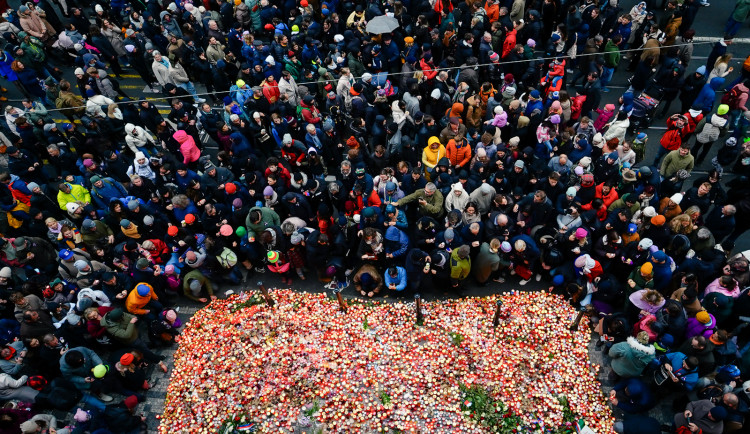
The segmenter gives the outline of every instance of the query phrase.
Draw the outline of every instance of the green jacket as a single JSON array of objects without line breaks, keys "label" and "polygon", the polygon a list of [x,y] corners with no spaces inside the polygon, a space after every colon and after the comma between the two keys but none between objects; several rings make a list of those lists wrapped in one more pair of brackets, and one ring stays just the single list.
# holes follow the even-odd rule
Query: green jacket
[{"label": "green jacket", "polygon": [[432,196],[427,196],[424,189],[420,189],[409,195],[404,197],[397,202],[398,206],[402,206],[414,201],[418,201],[419,199],[423,199],[427,202],[424,205],[420,204],[418,209],[420,215],[427,215],[436,219],[442,217],[444,210],[444,206],[443,196],[441,192],[437,190],[435,192]]},{"label": "green jacket", "polygon": [[735,8],[732,14],[732,17],[735,21],[744,22],[750,14],[750,0],[738,0],[735,6]]},{"label": "green jacket", "polygon": [[212,284],[210,280],[197,269],[189,272],[184,276],[183,281],[183,292],[186,297],[194,301],[198,302],[200,298],[193,295],[189,287],[192,280],[198,280],[203,288],[204,286],[209,297],[210,296],[214,295]]},{"label": "green jacket", "polygon": [[109,318],[110,314],[109,313],[100,319],[100,325],[105,328],[106,328],[108,333],[122,343],[126,344],[130,344],[138,338],[138,330],[136,324],[130,321],[136,316],[126,312],[123,312],[123,317],[117,322],[113,321]]},{"label": "green jacket", "polygon": [[96,229],[94,231],[90,231],[86,229],[81,230],[83,242],[89,246],[94,246],[101,239],[106,238],[114,234],[110,227],[106,224],[100,221],[94,221],[96,225]]},{"label": "green jacket", "polygon": [[[246,228],[248,233],[253,232],[257,235],[262,233],[268,226],[280,226],[281,223],[279,215],[272,209],[267,207],[252,207],[246,218]],[[250,214],[255,210],[259,210],[261,213],[261,221],[256,224],[252,224],[250,221]]]},{"label": "green jacket", "polygon": [[471,270],[471,261],[470,257],[463,259],[459,258],[458,253],[458,249],[454,249],[451,254],[450,262],[451,272],[451,279],[464,280],[469,274]]},{"label": "green jacket", "polygon": [[620,62],[621,56],[618,46],[610,39],[606,45],[604,51],[604,61],[606,66],[610,68],[616,68]]},{"label": "green jacket", "polygon": [[678,149],[668,153],[662,162],[659,173],[660,172],[664,178],[668,178],[672,176],[678,171],[683,169],[689,172],[691,172],[694,167],[694,157],[689,153],[685,156],[681,156]]}]

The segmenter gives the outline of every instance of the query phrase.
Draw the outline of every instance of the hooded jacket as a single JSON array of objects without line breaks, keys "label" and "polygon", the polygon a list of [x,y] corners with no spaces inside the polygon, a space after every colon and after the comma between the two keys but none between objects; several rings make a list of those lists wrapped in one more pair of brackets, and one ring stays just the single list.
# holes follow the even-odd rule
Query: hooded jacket
[{"label": "hooded jacket", "polygon": [[702,111],[707,112],[712,110],[716,96],[716,91],[722,87],[726,79],[719,77],[715,77],[706,84],[703,87],[693,103],[692,106],[700,108]]},{"label": "hooded jacket", "polygon": [[712,114],[701,131],[697,133],[696,138],[699,143],[712,143],[718,139],[722,129],[727,125],[728,121],[727,117],[716,114]]},{"label": "hooded jacket", "polygon": [[195,143],[194,139],[188,134],[183,130],[178,130],[173,134],[173,138],[180,144],[180,151],[183,156],[183,163],[188,164],[197,161],[200,157],[201,153]]},{"label": "hooded jacket", "polygon": [[145,147],[149,142],[154,146],[154,141],[152,137],[141,127],[135,125],[131,123],[127,123],[125,126],[126,135],[125,140],[129,148],[134,154],[140,151],[138,148]]},{"label": "hooded jacket", "polygon": [[[455,209],[463,212],[464,209],[469,201],[469,194],[464,188],[462,183],[458,182],[453,184],[450,193],[448,193],[445,199],[445,209],[449,212]],[[461,191],[461,194],[457,196],[454,192]]]},{"label": "hooded jacket", "polygon": [[72,190],[68,193],[63,192],[62,190],[58,191],[57,198],[58,204],[61,210],[65,211],[67,203],[75,202],[79,202],[83,204],[91,203],[91,197],[89,191],[81,185],[76,184],[66,183],[70,188]]},{"label": "hooded jacket", "polygon": [[635,338],[631,336],[625,342],[621,342],[613,345],[609,352],[609,356],[612,358],[611,367],[616,374],[625,377],[636,377],[640,376],[645,368],[655,357],[655,349],[653,346],[640,344]]},{"label": "hooded jacket", "polygon": [[[433,136],[428,139],[428,144],[423,151],[422,162],[425,167],[426,176],[429,176],[429,170],[435,167],[440,159],[446,156],[446,150],[444,146],[440,143],[440,138]],[[439,146],[435,149],[432,149],[431,146],[433,144],[437,144]]]},{"label": "hooded jacket", "polygon": [[385,233],[384,251],[393,255],[394,258],[398,258],[405,255],[409,245],[409,238],[405,233],[394,226],[389,226]]},{"label": "hooded jacket", "polygon": [[[156,175],[151,168],[147,156],[142,152],[136,152],[132,165],[128,167],[127,172],[126,172],[128,176],[137,175],[151,180],[155,180]],[[146,160],[143,164],[139,164],[138,161],[142,159]]]},{"label": "hooded jacket", "polygon": [[110,318],[109,312],[100,319],[100,325],[105,328],[109,334],[125,345],[132,344],[138,337],[138,330],[136,324],[130,321],[136,316],[129,313],[124,312],[122,317],[119,321],[115,321]]},{"label": "hooded jacket", "polygon": [[79,367],[71,367],[66,361],[64,356],[60,358],[60,370],[64,378],[71,382],[80,390],[85,391],[90,389],[93,383],[86,382],[85,378],[90,377],[92,369],[96,366],[103,363],[100,357],[93,351],[85,347],[77,347],[69,350],[69,352],[74,351],[82,353],[84,358],[84,364]]}]

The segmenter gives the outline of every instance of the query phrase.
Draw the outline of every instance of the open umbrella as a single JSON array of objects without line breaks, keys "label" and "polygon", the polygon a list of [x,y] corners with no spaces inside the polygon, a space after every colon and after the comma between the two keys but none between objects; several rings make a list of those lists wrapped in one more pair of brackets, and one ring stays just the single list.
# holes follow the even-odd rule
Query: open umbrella
[{"label": "open umbrella", "polygon": [[398,21],[394,17],[383,15],[374,18],[367,23],[366,28],[366,32],[373,34],[380,34],[389,33],[399,27]]}]

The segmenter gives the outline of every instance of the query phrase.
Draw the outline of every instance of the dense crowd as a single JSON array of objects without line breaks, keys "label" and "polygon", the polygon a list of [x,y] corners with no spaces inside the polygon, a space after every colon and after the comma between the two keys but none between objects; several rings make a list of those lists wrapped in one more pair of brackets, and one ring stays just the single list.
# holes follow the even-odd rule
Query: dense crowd
[{"label": "dense crowd", "polygon": [[[558,0],[398,0],[358,2],[330,0],[159,2],[39,0],[6,11],[0,19],[0,75],[27,98],[5,108],[0,130],[0,149],[8,167],[0,175],[0,341],[0,398],[13,404],[0,409],[0,433],[69,432],[138,433],[146,421],[133,411],[150,386],[145,369],[151,364],[168,371],[155,349],[179,342],[180,320],[173,308],[183,297],[202,304],[216,298],[216,285],[237,286],[256,273],[277,273],[285,284],[309,278],[365,298],[442,292],[458,297],[472,284],[502,288],[543,280],[590,316],[617,381],[610,402],[627,415],[616,427],[620,432],[733,432],[742,430],[750,403],[750,302],[750,259],[733,251],[735,240],[750,227],[750,161],[748,93],[750,58],[734,73],[731,50],[733,38],[750,13],[750,0],[738,0],[705,64],[692,59],[695,18],[707,4],[693,0],[639,3],[627,10],[615,0],[562,3]],[[119,84],[124,68],[132,68],[171,110],[165,117],[151,99],[132,98]],[[601,104],[616,69],[634,72],[617,104]],[[648,410],[669,400],[677,413],[670,427],[646,416]],[[70,411],[67,428],[58,428],[51,409]],[[661,137],[649,137],[642,131],[652,122],[667,127]],[[690,176],[711,155],[705,176]],[[657,150],[654,161],[643,162],[646,146]]]}]

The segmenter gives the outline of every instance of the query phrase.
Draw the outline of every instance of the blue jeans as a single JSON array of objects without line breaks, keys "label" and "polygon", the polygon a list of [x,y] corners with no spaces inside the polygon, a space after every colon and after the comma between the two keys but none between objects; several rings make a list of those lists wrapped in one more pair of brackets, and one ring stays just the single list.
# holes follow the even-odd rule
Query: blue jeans
[{"label": "blue jeans", "polygon": [[606,88],[607,84],[610,82],[613,76],[614,70],[616,68],[612,68],[605,66],[603,66],[602,70],[602,74],[600,79],[600,83],[602,88]]},{"label": "blue jeans", "polygon": [[656,156],[652,165],[652,166],[656,166],[658,167],[659,162],[663,156],[670,152],[669,150],[664,147],[660,145]]},{"label": "blue jeans", "polygon": [[734,20],[732,16],[730,16],[727,21],[726,25],[725,26],[725,34],[732,36],[736,35],[739,31],[743,22],[741,22]]},{"label": "blue jeans", "polygon": [[192,82],[188,81],[187,83],[183,83],[176,85],[184,89],[190,93],[197,101],[198,97],[197,92]]}]

